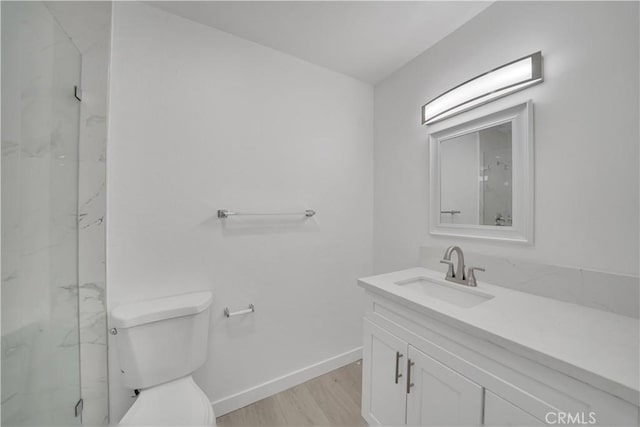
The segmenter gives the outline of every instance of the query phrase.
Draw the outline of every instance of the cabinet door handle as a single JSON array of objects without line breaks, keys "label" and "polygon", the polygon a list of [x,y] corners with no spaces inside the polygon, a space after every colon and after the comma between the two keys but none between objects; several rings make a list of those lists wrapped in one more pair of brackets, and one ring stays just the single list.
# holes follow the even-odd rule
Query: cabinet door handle
[{"label": "cabinet door handle", "polygon": [[396,352],[396,356],[395,373],[395,384],[398,384],[399,380],[402,376],[402,375],[399,371],[399,366],[400,358],[404,357],[402,356],[404,355],[399,352]]},{"label": "cabinet door handle", "polygon": [[414,386],[414,383],[411,382],[411,367],[415,365],[415,362],[411,361],[411,359],[408,359],[407,370],[407,384],[406,393],[409,394],[410,392],[410,388]]}]

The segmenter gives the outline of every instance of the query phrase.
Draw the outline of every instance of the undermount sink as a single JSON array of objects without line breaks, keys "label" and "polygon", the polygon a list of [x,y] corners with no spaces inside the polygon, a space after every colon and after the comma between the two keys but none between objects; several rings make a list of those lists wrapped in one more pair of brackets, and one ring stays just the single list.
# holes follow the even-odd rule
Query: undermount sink
[{"label": "undermount sink", "polygon": [[463,308],[469,308],[480,304],[493,298],[493,296],[476,290],[476,289],[452,283],[442,282],[426,277],[416,277],[397,282],[395,284],[402,287],[448,303]]}]

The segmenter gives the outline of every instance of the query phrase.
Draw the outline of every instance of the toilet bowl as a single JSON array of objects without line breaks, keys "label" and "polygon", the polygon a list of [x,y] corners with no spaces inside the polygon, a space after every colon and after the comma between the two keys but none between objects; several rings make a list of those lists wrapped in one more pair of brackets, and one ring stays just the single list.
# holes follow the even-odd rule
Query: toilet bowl
[{"label": "toilet bowl", "polygon": [[122,426],[215,426],[215,415],[207,396],[197,385],[191,376],[183,378],[142,390],[134,403],[119,423]]},{"label": "toilet bowl", "polygon": [[133,390],[140,390],[136,400],[118,424],[125,426],[215,426],[215,416],[208,397],[193,380],[192,373],[205,363],[206,357],[212,295],[209,291],[192,293],[120,305],[111,312],[112,331],[115,335],[120,370],[124,386]]}]

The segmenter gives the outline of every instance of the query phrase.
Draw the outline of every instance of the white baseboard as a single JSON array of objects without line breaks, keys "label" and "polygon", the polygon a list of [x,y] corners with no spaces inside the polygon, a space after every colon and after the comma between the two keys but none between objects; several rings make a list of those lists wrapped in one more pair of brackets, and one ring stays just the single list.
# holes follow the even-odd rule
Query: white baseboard
[{"label": "white baseboard", "polygon": [[362,346],[327,359],[272,380],[227,397],[223,398],[211,403],[217,418],[218,417],[290,388],[358,360],[362,357]]}]

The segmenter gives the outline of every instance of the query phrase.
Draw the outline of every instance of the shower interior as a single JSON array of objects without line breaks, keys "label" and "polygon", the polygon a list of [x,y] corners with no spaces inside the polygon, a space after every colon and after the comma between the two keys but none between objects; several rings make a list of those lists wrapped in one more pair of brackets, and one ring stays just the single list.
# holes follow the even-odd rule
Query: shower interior
[{"label": "shower interior", "polygon": [[74,86],[80,86],[81,68],[81,54],[43,2],[2,2],[2,275],[2,425],[76,425],[81,423],[81,415],[78,410],[81,396],[78,279],[78,170],[80,102],[74,95]]}]

